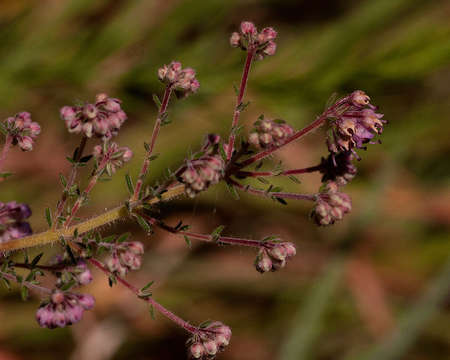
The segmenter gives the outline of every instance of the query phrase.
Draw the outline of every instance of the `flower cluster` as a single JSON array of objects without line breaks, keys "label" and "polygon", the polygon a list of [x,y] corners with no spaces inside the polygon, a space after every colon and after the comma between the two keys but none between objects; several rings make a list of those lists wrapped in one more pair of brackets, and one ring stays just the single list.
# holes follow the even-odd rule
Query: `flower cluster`
[{"label": "flower cluster", "polygon": [[275,243],[272,247],[268,248],[261,248],[256,258],[255,265],[257,272],[264,273],[270,271],[275,271],[285,266],[288,259],[296,255],[296,249],[294,244],[290,242],[281,242],[279,243]]},{"label": "flower cluster", "polygon": [[365,144],[370,143],[375,143],[372,140],[376,134],[381,134],[383,130],[383,125],[386,121],[382,120],[383,114],[375,113],[376,107],[369,103],[370,99],[362,90],[356,90],[348,98],[347,103],[343,104],[342,111],[337,110],[332,115],[333,119],[331,123],[333,137],[327,140],[329,151],[334,153],[350,151],[354,152],[354,149],[365,149]]},{"label": "flower cluster", "polygon": [[109,175],[111,175],[115,173],[117,169],[121,168],[125,163],[131,160],[133,153],[128,147],[119,147],[118,143],[112,142],[104,142],[103,145],[96,145],[93,150],[93,155],[95,159],[99,162],[106,161],[106,170]]},{"label": "flower cluster", "polygon": [[322,178],[322,182],[333,181],[340,186],[345,185],[353,179],[357,172],[357,168],[353,163],[354,157],[353,153],[349,151],[345,151],[337,154],[331,154],[326,158],[322,158],[320,167],[320,171],[323,175]]},{"label": "flower cluster", "polygon": [[121,276],[125,276],[130,270],[137,270],[141,267],[142,261],[142,256],[144,252],[144,248],[141,242],[133,241],[135,242],[125,242],[115,245],[113,250],[112,257],[107,261],[106,265],[108,269],[112,272]]},{"label": "flower cluster", "polygon": [[196,74],[194,69],[190,68],[186,68],[182,69],[182,66],[180,62],[173,61],[169,65],[165,65],[158,70],[158,74],[159,80],[171,87],[176,91],[178,95],[187,96],[197,91],[200,85],[198,81],[195,76]]},{"label": "flower cluster", "polygon": [[194,359],[213,359],[217,353],[223,351],[230,341],[232,333],[230,328],[220,322],[216,321],[204,327],[196,334],[192,338],[188,340],[187,344],[189,347],[189,356]]},{"label": "flower cluster", "polygon": [[88,103],[80,106],[64,106],[60,111],[61,118],[65,121],[68,131],[77,134],[82,133],[89,138],[93,136],[101,137],[107,139],[117,135],[118,131],[127,118],[126,114],[121,108],[121,100],[114,98],[110,98],[107,94],[97,94],[95,104]]},{"label": "flower cluster", "polygon": [[37,310],[36,317],[37,321],[41,327],[52,329],[59,327],[64,327],[68,325],[71,325],[81,320],[84,311],[92,309],[95,303],[94,299],[91,295],[85,294],[77,294],[68,292],[64,292],[60,290],[55,290],[52,294],[49,300],[42,304],[40,308]]},{"label": "flower cluster", "polygon": [[271,27],[267,27],[258,32],[256,26],[251,22],[246,21],[241,23],[240,28],[240,32],[233,32],[230,38],[230,43],[232,47],[238,47],[243,50],[247,50],[251,49],[255,51],[256,59],[260,60],[267,56],[271,56],[275,54],[276,50],[276,45],[275,40],[277,36],[277,32]]},{"label": "flower cluster", "polygon": [[22,112],[17,114],[13,117],[9,117],[6,119],[4,124],[6,128],[8,135],[12,137],[12,144],[17,145],[24,151],[31,151],[33,147],[34,140],[41,131],[40,125],[36,122],[32,121],[30,113],[26,112]]},{"label": "flower cluster", "polygon": [[32,231],[29,223],[24,220],[31,216],[31,210],[28,205],[24,204],[19,204],[14,201],[6,203],[0,202],[0,243],[4,243],[10,241],[11,239],[15,239],[30,235],[31,235]]},{"label": "flower cluster", "polygon": [[254,131],[250,133],[249,138],[249,143],[255,146],[262,148],[266,148],[274,146],[279,146],[283,144],[287,138],[291,136],[294,132],[293,128],[286,123],[282,120],[276,120],[263,119],[257,120],[254,124]]},{"label": "flower cluster", "polygon": [[317,196],[315,206],[312,212],[312,217],[318,225],[323,226],[334,224],[337,220],[342,220],[343,216],[351,211],[352,206],[350,197],[346,194],[338,191],[339,190],[338,185],[334,182],[328,182],[322,191]]},{"label": "flower cluster", "polygon": [[186,194],[192,198],[196,196],[200,192],[205,191],[210,186],[219,182],[222,177],[225,165],[223,159],[218,155],[206,155],[196,159],[187,161],[186,168],[183,173],[179,177],[179,181],[186,185]]}]

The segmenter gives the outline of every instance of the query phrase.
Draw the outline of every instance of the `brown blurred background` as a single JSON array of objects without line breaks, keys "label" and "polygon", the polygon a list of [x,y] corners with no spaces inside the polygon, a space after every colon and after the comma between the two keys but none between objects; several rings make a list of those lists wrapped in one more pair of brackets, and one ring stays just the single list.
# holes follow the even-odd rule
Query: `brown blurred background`
[{"label": "brown blurred background", "polygon": [[[369,147],[358,164],[359,176],[345,189],[353,197],[353,212],[339,225],[318,229],[308,218],[310,204],[291,202],[287,207],[243,194],[237,203],[220,184],[194,200],[181,199],[162,205],[161,210],[170,224],[182,219],[199,232],[209,232],[220,224],[227,225],[223,234],[257,238],[275,234],[298,245],[298,255],[280,272],[260,275],[253,269],[254,251],[246,249],[196,244],[190,250],[182,239],[159,232],[148,238],[138,226],[124,222],[104,229],[105,233],[133,232],[133,238],[144,242],[147,248],[144,269],[128,277],[138,285],[155,279],[154,298],[194,324],[209,319],[219,319],[233,328],[232,343],[219,359],[341,360],[372,359],[442,360],[450,358],[450,181],[449,111],[450,107],[450,1],[391,0],[341,1],[273,0],[126,0],[1,0],[0,5],[0,119],[26,109],[44,128],[32,153],[12,152],[5,167],[16,175],[2,184],[2,201],[29,202],[35,212],[31,222],[35,232],[45,228],[44,207],[54,207],[60,194],[57,175],[70,169],[65,157],[71,154],[79,139],[68,134],[58,114],[60,106],[92,100],[99,91],[121,99],[129,118],[116,140],[136,151],[130,166],[94,190],[90,205],[83,210],[83,217],[95,214],[122,201],[126,195],[124,173],[137,174],[143,153],[143,141],[149,139],[155,116],[152,94],[162,94],[155,72],[162,64],[177,60],[196,69],[201,86],[198,94],[182,101],[173,101],[169,111],[173,123],[162,131],[156,150],[162,156],[152,164],[150,182],[161,178],[165,167],[175,168],[189,151],[197,148],[208,131],[225,135],[230,126],[234,96],[233,85],[239,82],[244,53],[230,48],[227,40],[242,20],[253,20],[259,27],[272,26],[279,31],[278,54],[254,65],[247,96],[251,104],[241,118],[248,127],[261,114],[284,119],[299,129],[321,112],[334,91],[341,95],[356,89],[364,89],[390,122],[382,136],[383,144]],[[39,299],[23,303],[18,292],[0,288],[0,360],[37,359],[184,359],[186,334],[159,315],[152,321],[147,306],[118,285],[111,290],[102,274],[97,274],[95,282],[85,290],[98,298],[95,311],[87,312],[84,321],[72,327],[58,330],[40,329],[33,318]],[[278,154],[286,168],[310,166],[326,153],[322,130]],[[317,192],[319,176],[307,174],[300,185],[279,181],[287,189],[308,192]],[[58,247],[49,247],[46,257],[58,251]]]}]

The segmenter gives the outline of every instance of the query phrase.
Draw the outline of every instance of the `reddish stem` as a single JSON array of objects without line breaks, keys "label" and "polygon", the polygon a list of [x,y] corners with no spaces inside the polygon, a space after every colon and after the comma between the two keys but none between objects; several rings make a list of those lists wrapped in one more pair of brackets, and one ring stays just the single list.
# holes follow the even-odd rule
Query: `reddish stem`
[{"label": "reddish stem", "polygon": [[227,160],[230,160],[234,149],[235,137],[235,131],[238,125],[241,111],[240,112],[239,108],[242,103],[242,100],[244,96],[246,87],[247,86],[249,73],[253,59],[255,54],[255,50],[253,47],[249,47],[247,54],[245,65],[243,71],[239,92],[237,99],[233,117],[232,126],[228,144],[227,153]]},{"label": "reddish stem", "polygon": [[11,135],[7,135],[5,141],[2,151],[0,155],[0,170],[1,168],[4,160],[5,160],[10,149],[12,144],[13,138]]},{"label": "reddish stem", "polygon": [[244,191],[254,195],[265,197],[289,199],[298,200],[302,200],[315,201],[316,197],[315,195],[283,192],[267,192],[267,191],[254,188],[248,185],[245,186],[230,178],[226,181]]},{"label": "reddish stem", "polygon": [[258,248],[271,247],[273,244],[269,242],[264,242],[259,240],[245,239],[241,238],[220,236],[215,240],[212,235],[201,234],[185,231],[177,231],[178,234],[202,241],[209,242],[215,242],[219,244],[239,245],[244,246]]},{"label": "reddish stem", "polygon": [[247,177],[261,177],[282,176],[294,175],[299,174],[310,173],[321,170],[321,165],[315,165],[317,166],[307,167],[305,168],[288,170],[280,172],[270,172],[272,171],[267,172],[247,171],[239,171],[236,175]]},{"label": "reddish stem", "polygon": [[58,203],[55,215],[55,220],[53,224],[52,229],[56,229],[58,223],[58,219],[61,215],[64,209],[64,207],[67,201],[69,189],[72,187],[76,179],[78,166],[77,162],[78,163],[82,156],[88,139],[86,136],[83,136],[80,143],[76,156],[73,160],[76,162],[72,165],[72,169],[70,174],[69,179],[64,189],[61,199]]},{"label": "reddish stem", "polygon": [[[160,313],[184,329],[188,332],[192,334],[198,333],[199,329],[185,321],[167,309],[156,301],[151,297],[141,297],[139,289],[134,286],[127,281],[123,278],[117,275],[114,275],[118,282],[127,288],[137,296],[150,304]],[[100,262],[93,258],[87,260],[93,265],[102,271],[109,276],[113,274]]]},{"label": "reddish stem", "polygon": [[142,187],[144,179],[147,174],[149,168],[150,162],[150,158],[153,152],[154,147],[161,128],[162,116],[166,113],[172,91],[172,86],[170,83],[166,88],[164,93],[163,98],[154,127],[150,144],[147,152],[140,172],[136,184],[133,196],[132,201],[138,200]]},{"label": "reddish stem", "polygon": [[274,146],[270,148],[252,156],[240,164],[241,168],[246,167],[270,155],[279,149],[296,140],[322,125],[325,120],[334,113],[336,109],[343,104],[348,101],[349,97],[350,96],[346,96],[327,109],[323,114],[310,124],[304,128],[296,132],[287,139],[284,143],[280,145]]}]

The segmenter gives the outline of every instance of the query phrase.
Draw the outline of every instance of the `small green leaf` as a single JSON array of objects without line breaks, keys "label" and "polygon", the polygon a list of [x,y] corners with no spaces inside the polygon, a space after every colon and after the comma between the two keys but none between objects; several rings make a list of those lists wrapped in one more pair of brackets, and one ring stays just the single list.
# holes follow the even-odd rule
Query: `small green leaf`
[{"label": "small green leaf", "polygon": [[161,102],[159,98],[156,94],[153,94],[152,97],[154,102],[158,109],[158,111],[161,107]]},{"label": "small green leaf", "polygon": [[151,281],[139,290],[142,292],[144,292],[148,289],[153,285],[154,281]]},{"label": "small green leaf", "polygon": [[67,185],[67,181],[63,174],[61,172],[59,175],[60,181],[63,187],[65,188]]},{"label": "small green leaf", "polygon": [[44,253],[41,253],[39,254],[33,259],[31,263],[31,267],[35,267],[38,263],[42,257]]},{"label": "small green leaf", "polygon": [[29,295],[29,292],[27,287],[23,286],[22,285],[21,292],[21,296],[23,301],[26,301]]},{"label": "small green leaf", "polygon": [[45,214],[46,220],[48,224],[49,227],[53,226],[52,225],[52,219],[51,210],[47,207],[45,210]]},{"label": "small green leaf", "polygon": [[149,308],[149,312],[152,319],[155,320],[155,316],[154,309],[153,305],[150,305]]},{"label": "small green leaf", "polygon": [[185,234],[184,239],[189,248],[193,247],[192,246],[191,240],[190,240]]},{"label": "small green leaf", "polygon": [[132,180],[129,174],[127,173],[125,176],[126,183],[128,190],[131,196],[134,192],[134,187],[132,181]]},{"label": "small green leaf", "polygon": [[235,187],[231,184],[227,183],[227,188],[235,200],[239,200],[240,198],[238,193]]},{"label": "small green leaf", "polygon": [[152,228],[151,227],[146,220],[139,215],[138,214],[134,214],[135,217],[138,223],[147,233],[151,233],[152,232]]}]

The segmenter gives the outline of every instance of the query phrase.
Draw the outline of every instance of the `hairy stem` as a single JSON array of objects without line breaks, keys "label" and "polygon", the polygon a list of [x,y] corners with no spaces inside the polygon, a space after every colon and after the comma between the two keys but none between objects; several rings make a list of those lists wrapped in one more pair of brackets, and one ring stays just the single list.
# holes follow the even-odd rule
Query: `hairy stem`
[{"label": "hairy stem", "polygon": [[154,127],[149,147],[142,165],[142,167],[137,180],[133,196],[131,200],[134,201],[138,200],[142,187],[146,175],[147,175],[150,163],[150,158],[153,152],[156,141],[160,131],[163,115],[166,113],[172,91],[172,85],[168,84],[166,88],[164,94],[160,109],[159,109],[156,121]]},{"label": "hairy stem", "polygon": [[4,160],[5,160],[10,149],[12,144],[13,138],[11,135],[7,135],[5,141],[5,143],[2,150],[0,154],[0,168],[1,170]]},{"label": "hairy stem", "polygon": [[76,162],[72,166],[71,172],[69,178],[69,179],[63,191],[61,199],[58,203],[55,215],[55,220],[52,227],[54,229],[59,225],[57,220],[61,215],[64,209],[68,196],[68,191],[73,185],[76,179],[78,167],[78,163],[82,156],[88,139],[86,136],[83,136],[77,151],[76,156],[73,160]]},{"label": "hairy stem", "polygon": [[[118,282],[127,288],[132,292],[138,297],[150,304],[156,310],[164,316],[178,325],[190,333],[193,334],[197,333],[200,330],[198,328],[190,324],[173,313],[166,308],[151,297],[141,297],[139,289],[118,275],[114,275]],[[91,259],[87,260],[93,265],[102,271],[109,276],[113,274],[102,264],[102,263],[92,257]]]},{"label": "hairy stem", "polygon": [[[67,228],[57,229],[51,229],[47,231],[21,238],[12,240],[5,243],[0,243],[0,252],[12,251],[36,246],[40,246],[58,241],[62,237],[72,237],[76,229],[80,235],[81,234],[85,233],[116,221],[120,219],[124,219],[129,217],[129,212],[126,205],[121,205],[103,213],[102,214]],[[169,200],[180,195],[184,194],[185,189],[184,185],[177,185],[167,190],[167,192],[163,193],[160,198],[156,197],[149,199],[146,203],[151,204],[155,204],[161,201]]]},{"label": "hairy stem", "polygon": [[250,171],[241,171],[237,172],[236,176],[241,177],[264,177],[281,176],[285,176],[302,174],[315,172],[321,170],[321,165],[318,165],[314,166],[304,168],[288,170],[280,172],[276,172],[270,171],[266,172]]},{"label": "hairy stem", "polygon": [[255,54],[255,48],[249,47],[247,54],[246,61],[244,67],[239,91],[234,112],[231,131],[228,144],[227,153],[227,160],[230,160],[234,149],[235,137],[236,136],[235,132],[238,125],[241,111],[240,108],[245,92],[248,81],[249,72],[251,67],[252,62]]},{"label": "hairy stem", "polygon": [[2,277],[9,280],[17,283],[26,287],[31,290],[34,290],[41,293],[46,294],[51,294],[51,290],[42,286],[23,280],[22,282],[19,282],[15,276],[11,274],[3,272],[0,271],[0,277]]}]

